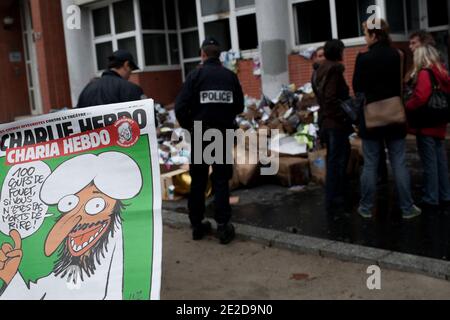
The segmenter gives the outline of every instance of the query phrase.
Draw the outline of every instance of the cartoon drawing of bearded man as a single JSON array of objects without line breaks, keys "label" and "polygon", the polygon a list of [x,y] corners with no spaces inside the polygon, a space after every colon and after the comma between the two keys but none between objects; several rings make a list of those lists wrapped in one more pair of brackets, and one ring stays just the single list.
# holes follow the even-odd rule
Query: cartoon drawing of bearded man
[{"label": "cartoon drawing of bearded man", "polygon": [[5,244],[0,248],[0,277],[6,284],[0,299],[8,299],[93,300],[108,299],[121,300],[123,291],[123,241],[121,213],[125,208],[122,201],[133,199],[140,193],[143,181],[140,169],[136,162],[127,155],[116,152],[106,152],[98,156],[89,154],[75,157],[61,164],[47,179],[42,187],[40,195],[43,202],[50,206],[57,205],[58,211],[62,214],[47,236],[44,246],[44,252],[47,257],[57,254],[57,260],[50,275],[27,285],[18,271],[23,254],[20,235],[16,230],[12,230],[10,235],[15,245]]},{"label": "cartoon drawing of bearded man", "polygon": [[133,131],[131,125],[127,122],[125,122],[118,128],[119,138],[122,143],[129,142],[133,139]]}]

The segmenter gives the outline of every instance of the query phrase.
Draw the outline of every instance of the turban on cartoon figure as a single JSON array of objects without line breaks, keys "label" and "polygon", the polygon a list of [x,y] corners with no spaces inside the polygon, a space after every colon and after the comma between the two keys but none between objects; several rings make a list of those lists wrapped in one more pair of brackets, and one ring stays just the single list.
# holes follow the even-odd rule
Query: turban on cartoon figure
[{"label": "turban on cartoon figure", "polygon": [[0,295],[0,299],[62,299],[67,300],[77,299],[90,300],[109,299],[118,300],[122,299],[123,278],[123,241],[121,213],[124,209],[123,201],[133,199],[140,193],[143,181],[140,169],[136,162],[127,155],[116,152],[106,152],[97,156],[92,154],[78,156],[63,163],[49,176],[43,185],[40,193],[41,199],[46,204],[57,207],[61,215],[47,236],[44,246],[44,252],[47,257],[57,254],[56,262],[50,275],[27,285],[18,271],[23,256],[20,233],[13,229],[10,234],[15,246],[4,244],[0,250],[0,279],[6,283],[3,291]]}]

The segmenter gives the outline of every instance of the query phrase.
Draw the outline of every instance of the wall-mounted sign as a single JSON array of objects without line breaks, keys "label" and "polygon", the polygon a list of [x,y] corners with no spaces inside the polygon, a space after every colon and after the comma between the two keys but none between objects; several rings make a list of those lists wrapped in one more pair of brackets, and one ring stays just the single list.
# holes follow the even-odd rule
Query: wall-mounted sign
[{"label": "wall-mounted sign", "polygon": [[13,63],[21,62],[22,60],[22,53],[19,51],[14,51],[9,53],[9,61]]}]

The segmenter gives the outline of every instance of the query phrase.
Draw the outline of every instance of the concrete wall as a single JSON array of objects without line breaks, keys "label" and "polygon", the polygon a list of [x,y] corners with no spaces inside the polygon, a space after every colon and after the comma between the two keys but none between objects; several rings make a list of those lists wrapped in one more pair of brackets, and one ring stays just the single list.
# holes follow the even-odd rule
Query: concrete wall
[{"label": "concrete wall", "polygon": [[[76,106],[80,94],[83,89],[97,74],[95,67],[95,56],[93,51],[92,36],[89,20],[89,9],[81,7],[81,30],[69,30],[66,26],[64,29],[70,84],[72,105]],[[182,75],[181,70],[171,70],[169,71],[145,72],[137,72],[132,75],[131,81],[141,86],[147,96],[159,102],[167,105],[173,103],[182,85]],[[80,1],[74,0],[61,0],[62,15],[65,22],[68,16],[66,9],[71,5],[80,3]]]},{"label": "concrete wall", "polygon": [[[85,9],[81,9],[81,30],[69,30],[64,24],[65,45],[67,56],[67,62],[69,73],[70,88],[72,105],[76,106],[80,93],[89,81],[96,76],[95,65],[95,59],[92,48],[91,30],[89,20],[89,11]],[[71,5],[76,4],[76,0],[61,0],[62,17],[63,16],[66,22],[68,17],[67,8]]]},{"label": "concrete wall", "polygon": [[265,94],[270,98],[275,98],[279,92],[281,85],[289,82],[288,55],[291,51],[290,31],[289,20],[288,1],[284,0],[279,1],[267,0],[256,0],[256,12],[258,28],[258,32],[260,45],[260,52],[262,67],[262,87]]}]

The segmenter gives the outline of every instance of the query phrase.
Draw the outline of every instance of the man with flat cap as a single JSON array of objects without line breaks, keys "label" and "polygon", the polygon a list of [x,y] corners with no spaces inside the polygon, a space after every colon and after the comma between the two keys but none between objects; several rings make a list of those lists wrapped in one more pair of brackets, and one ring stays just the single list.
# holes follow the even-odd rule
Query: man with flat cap
[{"label": "man with flat cap", "polygon": [[[201,49],[202,64],[188,75],[185,83],[177,99],[175,108],[177,119],[182,127],[191,132],[192,141],[191,146],[192,153],[190,171],[192,180],[190,194],[188,203],[189,215],[193,231],[193,240],[200,240],[211,231],[211,223],[204,221],[205,205],[205,196],[209,175],[209,170],[212,165],[213,172],[211,178],[213,186],[214,196],[215,219],[217,223],[217,235],[221,244],[228,244],[235,238],[235,230],[230,221],[231,217],[229,182],[233,173],[233,164],[226,161],[226,153],[230,154],[232,150],[228,150],[225,141],[225,134],[227,129],[236,129],[235,122],[236,116],[244,111],[244,100],[242,88],[236,74],[224,67],[220,60],[220,45],[214,38],[208,37],[203,43]],[[192,131],[200,124],[203,132],[209,129],[214,129],[222,134],[224,143],[223,152],[216,152],[213,164],[202,157],[195,157],[196,150],[204,151],[206,146],[203,142],[194,140],[197,135]],[[221,153],[219,162],[217,153]]]},{"label": "man with flat cap", "polygon": [[128,81],[133,71],[138,69],[132,54],[125,50],[117,50],[109,59],[108,70],[103,73],[101,78],[91,81],[82,92],[79,98],[77,108],[83,108],[93,106],[134,101],[144,99],[146,98],[141,87],[129,81]]}]

